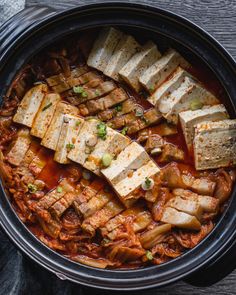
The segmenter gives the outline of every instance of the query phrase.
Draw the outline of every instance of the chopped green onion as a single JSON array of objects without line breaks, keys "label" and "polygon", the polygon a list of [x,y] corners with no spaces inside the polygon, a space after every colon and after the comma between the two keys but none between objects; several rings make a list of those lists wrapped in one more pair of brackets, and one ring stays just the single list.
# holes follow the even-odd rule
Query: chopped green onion
[{"label": "chopped green onion", "polygon": [[30,193],[36,193],[37,189],[38,190],[37,186],[31,183],[30,182],[27,186]]},{"label": "chopped green onion", "polygon": [[142,184],[142,189],[145,190],[149,190],[153,188],[154,184],[154,183],[153,179],[151,179],[147,177],[146,177]]},{"label": "chopped green onion", "polygon": [[102,157],[102,163],[104,167],[109,167],[110,166],[113,159],[112,155],[108,153],[105,153]]},{"label": "chopped green onion", "polygon": [[82,94],[84,91],[83,87],[81,86],[74,86],[73,89],[74,93],[78,94]]},{"label": "chopped green onion", "polygon": [[43,107],[42,111],[44,111],[50,107],[52,106],[52,102],[51,102],[48,104],[44,107]]},{"label": "chopped green onion", "polygon": [[144,111],[142,107],[141,106],[137,106],[135,110],[135,116],[139,117],[143,117],[144,113]]},{"label": "chopped green onion", "polygon": [[76,125],[77,128],[81,123],[80,121],[76,121],[75,125]]},{"label": "chopped green onion", "polygon": [[88,96],[88,95],[86,91],[83,91],[81,94],[83,98],[89,97]]},{"label": "chopped green onion", "polygon": [[105,140],[106,138],[107,133],[107,129],[105,128],[107,128],[105,123],[102,122],[98,124],[97,127],[97,136],[102,139]]},{"label": "chopped green onion", "polygon": [[116,105],[114,109],[118,112],[122,110],[122,106],[123,105],[119,104],[117,106]]},{"label": "chopped green onion", "polygon": [[68,143],[66,146],[67,149],[70,150],[75,148],[75,145],[71,143]]},{"label": "chopped green onion", "polygon": [[151,252],[152,251],[146,251],[146,256],[148,260],[153,260],[153,256]]},{"label": "chopped green onion", "polygon": [[150,92],[153,92],[155,89],[154,85],[151,85],[149,89]]},{"label": "chopped green onion", "polygon": [[128,127],[127,126],[125,127],[121,130],[121,134],[126,135],[128,130]]},{"label": "chopped green onion", "polygon": [[193,100],[190,104],[190,109],[193,111],[200,109],[202,109],[203,105],[201,101],[198,99]]},{"label": "chopped green onion", "polygon": [[62,193],[63,190],[62,187],[58,186],[57,189],[57,193]]}]

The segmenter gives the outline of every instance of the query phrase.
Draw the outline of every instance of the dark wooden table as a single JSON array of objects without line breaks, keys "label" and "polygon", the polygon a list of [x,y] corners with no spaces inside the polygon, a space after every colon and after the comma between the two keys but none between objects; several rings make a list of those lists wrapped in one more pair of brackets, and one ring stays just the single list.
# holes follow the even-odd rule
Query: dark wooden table
[{"label": "dark wooden table", "polygon": [[[88,288],[80,288],[80,286],[67,282],[61,281],[46,271],[22,257],[15,247],[10,244],[5,236],[0,233],[0,295],[17,294],[45,295],[47,294],[51,295],[87,294],[91,295],[99,294],[103,295],[112,293]],[[232,55],[236,60],[236,0],[216,0],[212,1],[206,0],[145,0],[136,2],[151,4],[164,8],[179,14],[193,21],[205,29],[217,39]],[[175,295],[182,294],[213,294],[217,295],[224,294],[236,294],[236,271],[235,271],[216,285],[206,288],[201,288],[193,287],[183,282],[179,282],[171,286],[144,292],[140,293],[144,295],[165,294]],[[43,4],[54,7],[58,9],[64,9],[67,7],[87,3],[96,2],[97,1],[83,0],[26,0],[26,6],[32,5]],[[131,292],[128,294],[137,294],[137,292]],[[129,3],[134,1],[125,1]]]}]

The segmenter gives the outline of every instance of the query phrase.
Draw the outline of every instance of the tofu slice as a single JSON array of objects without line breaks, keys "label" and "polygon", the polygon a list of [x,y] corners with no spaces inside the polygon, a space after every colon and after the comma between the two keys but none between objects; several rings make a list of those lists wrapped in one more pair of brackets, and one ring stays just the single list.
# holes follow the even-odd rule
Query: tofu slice
[{"label": "tofu slice", "polygon": [[156,46],[153,42],[149,41],[142,47],[140,51],[135,54],[123,67],[119,72],[119,74],[125,82],[129,84],[137,93],[141,90],[141,86],[139,82],[139,79],[145,71],[147,69],[155,62],[159,59],[161,55]]},{"label": "tofu slice", "polygon": [[101,172],[107,179],[112,185],[116,185],[118,182],[127,177],[127,176],[130,172],[131,171],[136,170],[146,164],[150,159],[149,155],[147,153],[143,147],[135,142],[133,142],[125,148],[118,156],[116,160],[113,160],[111,165],[107,168],[101,170]]},{"label": "tofu slice", "polygon": [[199,170],[212,169],[231,166],[236,164],[236,119],[232,120],[226,120],[215,122],[205,122],[197,124],[195,130],[195,135],[193,144],[194,150],[195,169]]},{"label": "tofu slice", "polygon": [[108,27],[110,28],[105,28],[100,31],[98,38],[97,38],[89,55],[87,62],[88,66],[92,67],[103,72],[107,65],[117,45],[121,38],[123,38],[123,33],[112,27]]},{"label": "tofu slice", "polygon": [[181,196],[181,197],[186,199],[189,200],[197,201],[201,207],[203,211],[208,212],[217,212],[219,207],[219,199],[209,196],[199,195],[189,190],[181,189],[175,189],[171,192],[176,196]]},{"label": "tofu slice", "polygon": [[163,97],[157,104],[157,107],[159,110],[168,121],[169,122],[176,124],[178,123],[178,113],[189,110],[193,107],[195,107],[195,104],[199,105],[200,107],[206,105],[212,105],[219,104],[219,100],[215,96],[209,92],[198,83],[189,77],[185,77],[183,82],[178,89],[174,91],[168,96]]},{"label": "tofu slice", "polygon": [[18,131],[17,138],[7,155],[7,159],[9,163],[15,166],[19,166],[20,164],[23,160],[30,146],[32,140],[30,136],[30,133],[28,128],[24,128]]},{"label": "tofu slice", "polygon": [[38,111],[46,93],[48,89],[48,88],[46,84],[39,84],[30,89],[25,95],[19,105],[16,113],[13,118],[13,121],[27,126],[32,127],[34,119]]},{"label": "tofu slice", "polygon": [[114,190],[116,191],[118,195],[122,202],[123,201],[128,199],[132,199],[132,193],[141,186],[142,183],[145,179],[147,177],[149,178],[154,176],[155,175],[160,172],[160,170],[158,166],[151,160],[150,160],[145,164],[143,165],[132,173],[132,174],[123,179],[114,185],[113,186]]},{"label": "tofu slice", "polygon": [[107,128],[107,135],[105,140],[99,138],[95,147],[91,154],[89,154],[85,163],[84,162],[84,167],[98,175],[100,175],[101,162],[102,156],[106,153],[108,153],[115,157],[124,149],[130,144],[131,140],[127,137],[116,131],[108,127]]},{"label": "tofu slice", "polygon": [[170,77],[158,87],[155,91],[148,99],[149,102],[155,106],[159,100],[166,96],[167,96],[179,87],[184,80],[184,79],[186,76],[191,77],[191,75],[183,69],[180,67],[178,67]]},{"label": "tofu slice", "polygon": [[188,229],[193,230],[200,230],[201,226],[201,225],[197,218],[196,217],[183,212],[181,212],[175,209],[170,207],[166,207],[163,212],[163,214],[161,220],[162,222],[170,224],[180,228]]},{"label": "tofu slice", "polygon": [[48,93],[50,94],[46,94],[37,113],[33,123],[31,131],[30,130],[31,135],[41,138],[44,136],[49,126],[53,116],[56,109],[56,107],[61,98],[59,94],[53,93]]},{"label": "tofu slice", "polygon": [[56,110],[52,119],[50,125],[45,134],[40,144],[52,150],[56,150],[57,145],[60,134],[62,123],[63,125],[63,119],[65,114],[77,115],[78,111],[77,107],[71,105],[64,102],[59,102],[56,108]]},{"label": "tofu slice", "polygon": [[160,59],[153,64],[151,64],[149,68],[140,76],[139,80],[142,85],[151,93],[162,84],[171,73],[179,66],[186,68],[189,66],[188,62],[176,51],[172,49],[169,49]]},{"label": "tofu slice", "polygon": [[68,157],[71,160],[83,166],[87,159],[89,154],[89,152],[87,152],[88,148],[87,149],[86,141],[93,136],[97,138],[97,126],[99,123],[99,121],[95,119],[91,119],[89,120],[85,120],[80,130],[75,143],[74,144],[74,148],[69,152]]},{"label": "tofu slice", "polygon": [[119,76],[118,74],[121,69],[129,60],[140,48],[140,46],[133,37],[129,35],[125,35],[125,36],[121,38],[118,44],[105,69],[103,72],[106,75],[112,78],[117,81],[119,80]]},{"label": "tofu slice", "polygon": [[82,125],[83,125],[84,120],[80,117],[67,114],[65,115],[64,115],[60,133],[57,145],[55,154],[54,155],[54,160],[62,164],[66,164],[69,163],[69,159],[67,157],[68,154],[71,149],[73,149],[74,144],[78,135]]},{"label": "tofu slice", "polygon": [[203,211],[202,208],[198,202],[198,201],[196,198],[195,200],[191,199],[185,199],[180,196],[175,196],[177,197],[172,198],[168,201],[166,205],[167,207],[171,207],[179,211],[187,213],[194,216],[199,220],[201,220],[202,215]]},{"label": "tofu slice", "polygon": [[219,104],[211,107],[207,107],[202,109],[193,111],[189,110],[190,111],[181,112],[179,115],[181,125],[185,139],[187,146],[189,150],[192,148],[194,133],[194,127],[195,125],[204,121],[217,121],[226,119],[230,118],[225,107],[223,104]]}]

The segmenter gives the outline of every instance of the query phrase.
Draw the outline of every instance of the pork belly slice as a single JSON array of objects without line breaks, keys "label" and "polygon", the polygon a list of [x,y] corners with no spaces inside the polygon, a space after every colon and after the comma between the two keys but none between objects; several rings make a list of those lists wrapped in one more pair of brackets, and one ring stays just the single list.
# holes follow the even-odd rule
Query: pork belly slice
[{"label": "pork belly slice", "polygon": [[57,145],[55,154],[54,155],[54,160],[62,164],[66,164],[70,162],[67,156],[70,150],[73,149],[76,139],[83,124],[84,120],[80,117],[67,114],[65,115],[64,115],[60,133]]},{"label": "pork belly slice", "polygon": [[103,208],[91,216],[85,219],[82,224],[82,229],[88,232],[92,235],[94,235],[96,230],[97,229],[102,227],[112,218],[117,215],[124,210],[123,206],[118,200],[114,199],[110,201],[103,207]]},{"label": "pork belly slice", "polygon": [[116,47],[114,52],[108,62],[103,72],[106,75],[117,81],[119,80],[119,76],[118,74],[119,72],[122,68],[137,51],[140,50],[140,46],[137,42],[133,37],[129,35],[124,35],[120,40]]},{"label": "pork belly slice", "polygon": [[165,143],[161,149],[161,154],[159,158],[158,159],[159,162],[162,163],[174,161],[179,162],[184,161],[185,157],[184,151],[176,146],[172,144],[166,143]]},{"label": "pork belly slice", "polygon": [[[51,219],[49,222],[47,222],[41,218],[39,217],[37,218],[44,232],[51,237],[57,239],[59,235],[61,230],[61,224],[56,220]],[[44,239],[40,238],[41,241],[45,243],[48,242],[48,239]],[[47,246],[51,246],[50,244]]]},{"label": "pork belly slice", "polygon": [[134,121],[137,117],[136,117],[134,112],[131,112],[120,116],[116,116],[112,119],[108,121],[109,128],[110,127],[114,129],[119,129],[125,126],[126,126]]},{"label": "pork belly slice", "polygon": [[151,93],[162,84],[171,73],[179,66],[181,66],[185,68],[189,67],[189,65],[187,61],[176,51],[172,49],[169,49],[163,56],[154,63],[150,64],[150,68],[149,66],[140,77],[139,80],[142,85]]},{"label": "pork belly slice", "polygon": [[41,138],[43,138],[50,124],[52,119],[58,103],[60,100],[60,95],[55,93],[49,93],[45,95],[45,96],[37,113],[32,126],[31,131],[30,130],[31,135]]},{"label": "pork belly slice", "polygon": [[194,126],[199,123],[206,121],[218,121],[230,118],[225,107],[223,104],[219,104],[214,106],[208,107],[198,110],[193,111],[189,110],[190,111],[181,112],[179,115],[181,125],[185,139],[188,149],[191,150],[193,142],[194,134]]},{"label": "pork belly slice", "polygon": [[186,213],[182,212],[170,207],[166,207],[163,211],[163,214],[161,220],[162,222],[170,224],[177,227],[186,229],[195,230],[200,230],[201,226],[201,224],[196,217]]},{"label": "pork belly slice", "polygon": [[41,147],[39,143],[36,141],[32,139],[31,144],[30,142],[30,146],[25,155],[21,163],[22,165],[26,165],[27,166],[31,163],[33,159],[37,154]]},{"label": "pork belly slice", "polygon": [[76,115],[78,114],[78,110],[77,107],[71,105],[64,102],[59,102],[57,105],[56,110],[51,121],[50,125],[45,134],[40,144],[52,150],[56,150],[57,145],[60,134],[62,123],[63,125],[63,119],[65,114]]},{"label": "pork belly slice", "polygon": [[219,200],[213,197],[201,195],[199,195],[189,190],[179,189],[175,189],[171,192],[176,196],[179,196],[187,200],[192,200],[198,202],[203,211],[208,212],[217,212],[219,207]]},{"label": "pork belly slice", "polygon": [[52,216],[54,216],[58,218],[60,218],[65,211],[72,205],[76,197],[76,193],[72,192],[67,192],[64,196],[54,203],[49,209]]},{"label": "pork belly slice", "polygon": [[143,182],[146,178],[150,178],[154,176],[158,173],[160,172],[160,170],[158,166],[151,160],[148,161],[148,162],[141,167],[131,173],[125,178],[118,182],[117,184],[113,185],[114,190],[116,191],[118,195],[122,202],[123,201],[129,199],[135,198],[135,199],[140,197],[142,195],[137,195],[136,192],[140,187]]},{"label": "pork belly slice", "polygon": [[189,110],[195,108],[193,109],[201,108],[205,105],[212,105],[219,104],[219,100],[215,96],[209,92],[202,86],[189,77],[185,77],[182,83],[179,88],[178,88],[169,95],[164,97],[158,101],[157,106],[159,110],[167,120],[169,122],[176,124],[178,123],[178,113]]},{"label": "pork belly slice", "polygon": [[103,72],[111,58],[112,55],[120,39],[124,37],[123,33],[112,27],[108,27],[110,28],[105,28],[101,30],[99,34],[97,39],[96,39],[87,61],[88,66],[92,67]]},{"label": "pork belly slice", "polygon": [[13,120],[14,122],[19,123],[25,125],[29,127],[32,127],[34,119],[38,111],[46,93],[48,90],[48,88],[46,84],[39,84],[30,89],[25,95],[21,101],[19,105],[15,115],[14,114]]},{"label": "pork belly slice", "polygon": [[32,155],[32,160],[29,164],[29,170],[36,176],[41,172],[46,165],[48,161],[49,155],[48,150],[42,147],[41,147],[36,154]]},{"label": "pork belly slice", "polygon": [[183,198],[179,195],[172,198],[167,202],[166,206],[169,207],[173,208],[179,211],[184,212],[191,215],[195,216],[198,220],[202,220],[201,219],[203,212],[202,208],[197,200]]},{"label": "pork belly slice", "polygon": [[130,144],[131,140],[127,137],[116,131],[108,127],[106,128],[107,132],[106,139],[99,138],[97,139],[97,143],[95,146],[93,151],[87,155],[87,158],[84,164],[84,167],[89,170],[98,175],[100,175],[100,170],[102,166],[102,165],[101,161],[104,154],[107,153],[111,155],[114,158],[124,149]]},{"label": "pork belly slice", "polygon": [[135,142],[133,142],[127,146],[117,157],[116,159],[112,161],[111,165],[107,168],[101,170],[101,172],[106,178],[113,186],[117,184],[119,182],[127,177],[130,173],[131,172],[136,170],[146,164],[150,159],[144,148]]},{"label": "pork belly slice", "polygon": [[185,77],[191,77],[191,75],[183,69],[181,67],[177,67],[177,68],[167,79],[167,80],[162,83],[152,94],[148,99],[149,102],[155,106],[162,98],[167,96],[178,88],[184,80]]},{"label": "pork belly slice", "polygon": [[124,81],[128,84],[138,93],[141,89],[141,84],[139,83],[139,79],[145,71],[146,70],[154,63],[159,59],[161,55],[156,46],[153,42],[149,41],[143,46],[142,46],[141,50],[131,57],[130,59],[123,67],[119,72],[119,74]]},{"label": "pork belly slice", "polygon": [[193,141],[194,152],[195,168],[198,170],[212,169],[231,166],[236,164],[236,119],[232,120],[226,120],[215,122],[204,122],[196,125],[195,132],[194,143]]},{"label": "pork belly slice", "polygon": [[75,190],[73,186],[65,179],[63,179],[58,185],[57,187],[46,194],[43,198],[39,200],[36,206],[37,210],[40,209],[48,209],[55,203],[63,197],[67,193],[72,192]]},{"label": "pork belly slice", "polygon": [[91,100],[84,104],[81,104],[79,107],[80,114],[84,116],[91,115],[95,114],[99,112],[107,109],[113,106],[126,100],[128,97],[125,91],[121,88],[117,88],[111,92],[107,95],[95,100]]},{"label": "pork belly slice", "polygon": [[114,107],[115,108],[105,110],[99,113],[98,114],[98,118],[103,121],[107,121],[117,116],[118,117],[123,115],[129,113],[135,109],[136,102],[132,99],[128,99],[123,102]]},{"label": "pork belly slice", "polygon": [[9,163],[15,166],[19,166],[20,164],[23,160],[30,146],[32,139],[28,128],[23,128],[18,131],[16,140],[13,144],[10,150],[7,155],[7,159]]},{"label": "pork belly slice", "polygon": [[142,233],[139,238],[141,244],[144,249],[150,249],[156,245],[160,240],[163,235],[167,234],[171,231],[171,227],[172,228],[170,224],[165,224],[161,225],[157,225],[153,228]]},{"label": "pork belly slice", "polygon": [[114,195],[111,193],[102,189],[94,196],[87,202],[82,203],[79,207],[79,209],[85,219],[91,216],[101,209],[110,201],[114,198]]}]

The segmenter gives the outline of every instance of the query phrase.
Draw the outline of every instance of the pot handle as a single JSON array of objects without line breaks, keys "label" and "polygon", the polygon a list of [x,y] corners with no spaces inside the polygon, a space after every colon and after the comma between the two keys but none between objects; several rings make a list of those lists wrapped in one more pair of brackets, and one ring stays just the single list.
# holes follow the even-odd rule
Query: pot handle
[{"label": "pot handle", "polygon": [[0,27],[0,56],[2,54],[11,42],[12,38],[17,38],[24,31],[32,25],[38,21],[40,21],[51,15],[55,14],[57,12],[54,9],[46,6],[31,6],[24,9],[12,17],[1,26]]},{"label": "pot handle", "polygon": [[200,271],[195,272],[184,280],[185,282],[194,286],[201,287],[207,287],[212,285],[218,282],[223,279],[233,271],[236,269],[236,240],[229,248],[218,257],[217,257],[215,261],[213,262],[208,266]]}]

